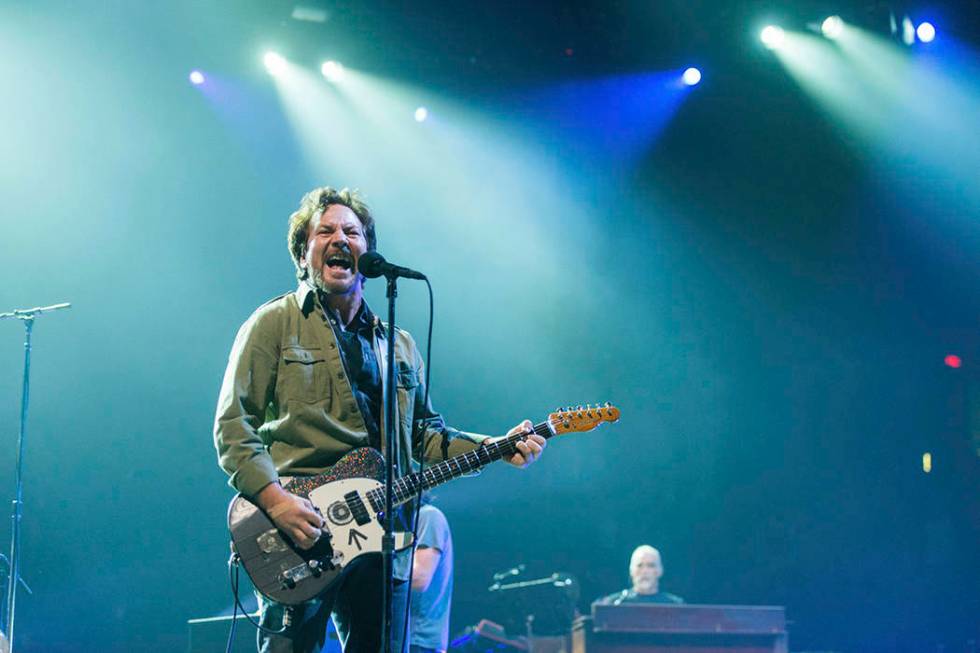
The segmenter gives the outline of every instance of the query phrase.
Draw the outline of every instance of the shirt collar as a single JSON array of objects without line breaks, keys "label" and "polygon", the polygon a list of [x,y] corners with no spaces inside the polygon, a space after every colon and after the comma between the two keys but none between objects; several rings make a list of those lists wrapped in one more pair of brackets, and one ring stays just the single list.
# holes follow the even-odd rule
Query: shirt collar
[{"label": "shirt collar", "polygon": [[[371,311],[366,301],[362,298],[361,306],[348,328],[356,331],[366,327],[370,327],[383,333],[381,320]],[[320,305],[316,300],[317,293],[312,285],[304,280],[299,282],[295,295],[299,306],[304,315],[308,315]]]},{"label": "shirt collar", "polygon": [[304,315],[308,315],[316,306],[315,297],[315,293],[313,287],[304,280],[299,282],[295,295],[297,303]]}]

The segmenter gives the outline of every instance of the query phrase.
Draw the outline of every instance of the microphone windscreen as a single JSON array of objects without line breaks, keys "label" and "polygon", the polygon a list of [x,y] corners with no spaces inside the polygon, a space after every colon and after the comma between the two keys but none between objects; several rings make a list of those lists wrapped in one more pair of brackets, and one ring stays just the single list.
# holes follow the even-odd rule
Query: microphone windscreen
[{"label": "microphone windscreen", "polygon": [[375,251],[370,251],[360,256],[358,260],[358,271],[367,278],[376,278],[381,276],[384,272],[384,265],[386,261],[382,255]]}]

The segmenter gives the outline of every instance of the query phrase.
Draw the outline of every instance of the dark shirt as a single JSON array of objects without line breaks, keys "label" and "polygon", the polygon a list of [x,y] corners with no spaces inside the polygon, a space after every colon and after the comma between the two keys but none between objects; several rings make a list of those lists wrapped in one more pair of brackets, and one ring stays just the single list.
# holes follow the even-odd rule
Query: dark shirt
[{"label": "dark shirt", "polygon": [[604,597],[597,602],[601,603],[617,605],[625,603],[644,603],[667,604],[681,604],[685,601],[680,597],[664,591],[659,591],[653,594],[638,594],[632,589],[628,589]]},{"label": "dark shirt", "polygon": [[[330,309],[326,309],[327,314],[341,348],[343,360],[355,399],[364,419],[365,426],[368,433],[370,446],[381,450],[380,420],[382,408],[382,385],[379,365],[373,348],[373,333],[375,318],[364,301],[360,307],[351,322],[346,328],[342,327],[336,312]],[[321,306],[326,304],[321,297]]]}]

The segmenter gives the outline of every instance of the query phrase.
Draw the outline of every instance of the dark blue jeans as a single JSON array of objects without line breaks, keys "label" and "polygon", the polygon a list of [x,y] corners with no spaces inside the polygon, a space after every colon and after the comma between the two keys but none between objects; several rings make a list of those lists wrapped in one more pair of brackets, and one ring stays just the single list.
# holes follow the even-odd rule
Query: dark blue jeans
[{"label": "dark blue jeans", "polygon": [[[345,653],[379,653],[381,644],[382,619],[381,610],[382,598],[381,559],[373,556],[369,559],[354,561],[338,583],[322,597],[291,608],[293,613],[291,626],[284,634],[272,635],[258,631],[258,653],[319,653],[327,648],[327,622],[332,617]],[[395,625],[392,650],[400,653],[408,588],[407,582],[396,580],[393,598],[393,621]],[[276,630],[281,629],[285,606],[260,598],[260,624],[265,628]]]}]

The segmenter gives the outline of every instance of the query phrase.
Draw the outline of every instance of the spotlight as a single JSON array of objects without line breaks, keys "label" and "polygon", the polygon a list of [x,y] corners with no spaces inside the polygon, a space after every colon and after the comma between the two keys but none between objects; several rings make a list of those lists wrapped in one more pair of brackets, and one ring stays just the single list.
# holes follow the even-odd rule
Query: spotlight
[{"label": "spotlight", "polygon": [[264,54],[263,61],[268,73],[275,76],[283,72],[287,66],[287,60],[277,53],[269,51]]},{"label": "spotlight", "polygon": [[936,33],[935,27],[929,22],[921,22],[916,29],[916,34],[921,42],[926,43],[930,43],[935,39]]},{"label": "spotlight", "polygon": [[702,77],[700,70],[694,67],[689,67],[684,72],[682,76],[682,81],[688,86],[695,86],[701,81]]},{"label": "spotlight", "polygon": [[772,25],[767,25],[761,32],[760,37],[764,45],[770,49],[777,49],[785,42],[785,33],[780,27]]},{"label": "spotlight", "polygon": [[833,40],[838,38],[842,34],[844,27],[844,21],[838,16],[834,15],[829,17],[824,20],[821,26],[822,33],[829,39]]},{"label": "spotlight", "polygon": [[321,73],[327,80],[333,83],[340,82],[344,77],[344,67],[338,62],[330,60],[323,63],[321,67]]},{"label": "spotlight", "polygon": [[904,44],[910,46],[914,44],[915,40],[915,28],[911,20],[908,16],[903,16],[901,24],[901,39]]},{"label": "spotlight", "polygon": [[416,109],[414,113],[414,117],[417,122],[423,122],[427,119],[428,115],[428,110],[424,107],[421,106]]},{"label": "spotlight", "polygon": [[189,75],[189,79],[192,84],[197,85],[202,85],[205,81],[205,77],[203,73],[198,70],[193,70]]}]

